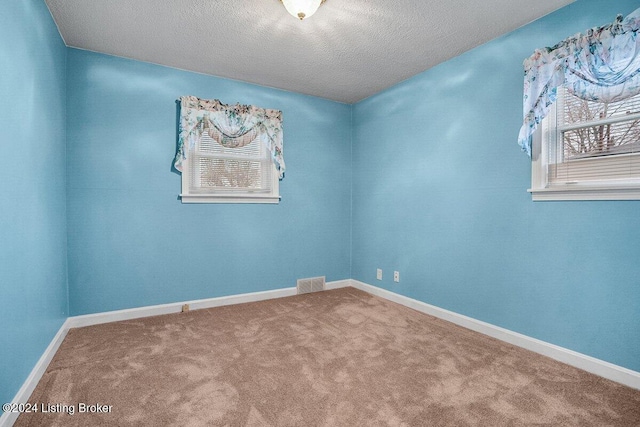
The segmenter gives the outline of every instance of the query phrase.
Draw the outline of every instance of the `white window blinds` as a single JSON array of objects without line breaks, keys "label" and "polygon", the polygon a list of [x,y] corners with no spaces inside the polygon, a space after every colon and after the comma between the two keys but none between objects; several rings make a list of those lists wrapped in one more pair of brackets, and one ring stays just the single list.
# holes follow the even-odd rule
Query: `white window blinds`
[{"label": "white window blinds", "polygon": [[225,147],[212,138],[205,132],[196,144],[193,154],[189,157],[190,185],[189,192],[193,194],[214,193],[220,192],[224,193],[271,192],[273,181],[272,177],[273,169],[270,155],[264,144],[257,138],[247,145],[240,147]]},{"label": "white window blinds", "polygon": [[548,176],[549,184],[568,185],[590,183],[596,185],[627,185],[640,183],[640,95],[616,102],[598,102],[583,100],[573,95],[563,87],[559,87],[554,117],[549,118],[556,123],[551,124],[552,131],[548,147]]}]

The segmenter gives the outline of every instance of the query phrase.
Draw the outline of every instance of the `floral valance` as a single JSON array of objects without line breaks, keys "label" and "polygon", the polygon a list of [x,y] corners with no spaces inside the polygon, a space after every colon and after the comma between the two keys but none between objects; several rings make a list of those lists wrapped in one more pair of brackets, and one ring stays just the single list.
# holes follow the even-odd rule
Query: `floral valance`
[{"label": "floral valance", "polygon": [[559,43],[553,47],[536,50],[533,55],[524,61],[524,84],[523,107],[524,118],[518,141],[524,151],[531,155],[531,136],[548,112],[551,105],[556,101],[556,88],[564,84],[571,93],[585,100],[604,102],[620,101],[640,93],[640,41],[637,34],[640,24],[640,8],[623,18],[620,14],[613,23],[605,26],[593,28],[585,34],[577,34]]},{"label": "floral valance", "polygon": [[234,105],[223,104],[218,100],[206,100],[191,96],[182,96],[180,100],[180,116],[178,148],[174,164],[175,168],[182,172],[182,165],[199,140],[205,132],[216,142],[227,148],[237,148],[242,147],[256,140],[261,141],[268,149],[279,173],[280,180],[284,175],[285,167],[283,150],[282,112],[278,110],[260,108],[255,106],[238,104]]}]

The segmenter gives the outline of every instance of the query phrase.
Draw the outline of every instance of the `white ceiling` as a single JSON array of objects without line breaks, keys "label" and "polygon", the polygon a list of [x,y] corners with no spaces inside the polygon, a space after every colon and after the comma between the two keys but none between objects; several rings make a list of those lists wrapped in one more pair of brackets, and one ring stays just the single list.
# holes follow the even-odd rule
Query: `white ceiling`
[{"label": "white ceiling", "polygon": [[570,3],[575,0],[422,0],[327,0],[313,16],[300,22],[288,14],[280,0],[46,0],[63,38],[68,46],[229,78],[350,103],[356,102],[494,38],[515,29]]}]

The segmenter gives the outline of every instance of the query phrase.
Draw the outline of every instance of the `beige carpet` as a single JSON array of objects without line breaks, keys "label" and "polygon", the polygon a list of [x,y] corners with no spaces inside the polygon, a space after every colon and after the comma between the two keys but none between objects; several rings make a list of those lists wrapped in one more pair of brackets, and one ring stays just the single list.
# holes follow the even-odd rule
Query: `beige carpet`
[{"label": "beige carpet", "polygon": [[[74,329],[70,331],[30,399],[66,412],[21,414],[16,426],[210,426],[583,426],[640,426],[640,392],[351,288],[306,295]],[[78,413],[81,405],[109,405],[110,413]]]}]

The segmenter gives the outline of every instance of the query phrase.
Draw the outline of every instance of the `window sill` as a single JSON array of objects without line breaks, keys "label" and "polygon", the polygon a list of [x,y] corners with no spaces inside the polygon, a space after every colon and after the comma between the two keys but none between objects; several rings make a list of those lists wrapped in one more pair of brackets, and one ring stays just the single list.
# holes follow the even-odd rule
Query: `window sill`
[{"label": "window sill", "polygon": [[275,196],[269,195],[269,196],[227,195],[199,195],[179,194],[183,204],[184,203],[214,203],[237,204],[245,204],[249,203],[260,204],[278,204],[280,200],[280,196]]},{"label": "window sill", "polygon": [[553,186],[555,187],[532,189],[527,190],[532,194],[532,201],[564,201],[597,200],[640,200],[640,186],[626,187],[584,186],[580,187],[576,186]]}]

